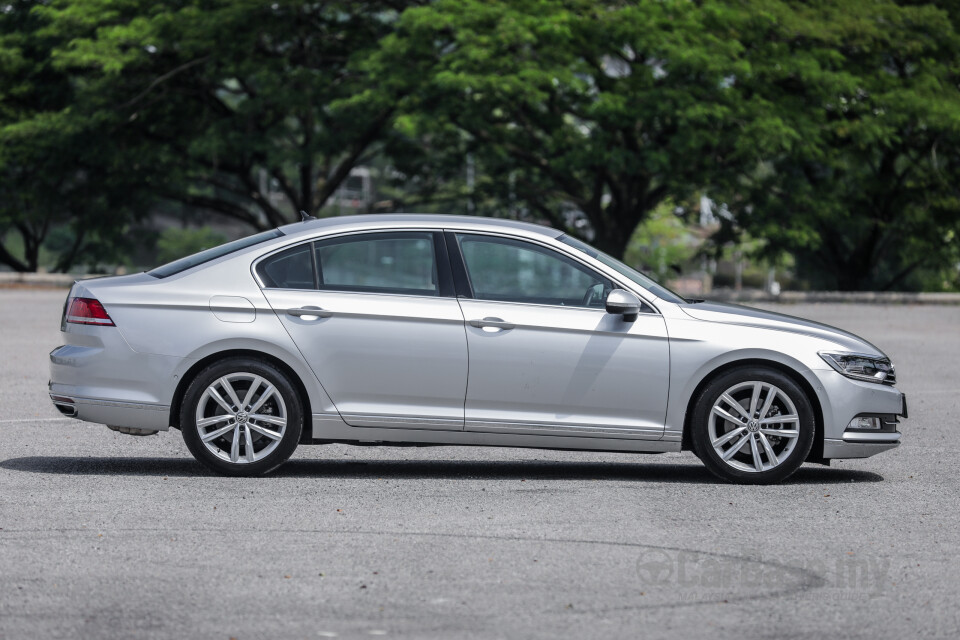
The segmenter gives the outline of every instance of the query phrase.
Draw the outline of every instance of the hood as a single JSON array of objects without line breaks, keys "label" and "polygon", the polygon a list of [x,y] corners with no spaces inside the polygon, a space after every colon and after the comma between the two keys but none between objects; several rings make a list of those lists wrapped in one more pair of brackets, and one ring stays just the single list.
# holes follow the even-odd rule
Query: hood
[{"label": "hood", "polygon": [[698,320],[789,332],[795,334],[807,335],[831,341],[852,352],[870,355],[886,356],[877,347],[855,334],[824,324],[801,318],[755,308],[721,302],[701,302],[693,304],[684,304],[678,305],[687,315]]}]

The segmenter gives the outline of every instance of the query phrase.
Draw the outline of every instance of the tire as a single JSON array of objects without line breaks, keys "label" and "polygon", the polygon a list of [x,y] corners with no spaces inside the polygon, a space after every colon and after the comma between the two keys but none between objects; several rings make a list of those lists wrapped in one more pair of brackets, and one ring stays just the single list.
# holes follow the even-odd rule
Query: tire
[{"label": "tire", "polygon": [[813,444],[815,429],[814,410],[805,392],[793,379],[778,370],[760,366],[746,366],[728,371],[708,383],[696,400],[690,425],[692,445],[695,453],[712,473],[726,481],[743,484],[769,484],[783,481],[796,471],[807,457]]},{"label": "tire", "polygon": [[264,475],[275,469],[292,455],[299,441],[304,421],[303,403],[292,382],[285,373],[269,362],[250,358],[228,358],[206,368],[197,375],[188,387],[181,403],[180,424],[185,443],[195,458],[210,469],[225,475],[246,477]]}]

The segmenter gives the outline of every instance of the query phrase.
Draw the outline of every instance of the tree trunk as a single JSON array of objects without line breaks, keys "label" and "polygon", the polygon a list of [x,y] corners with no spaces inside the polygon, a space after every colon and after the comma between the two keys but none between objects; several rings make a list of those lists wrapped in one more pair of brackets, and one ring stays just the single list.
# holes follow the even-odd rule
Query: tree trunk
[{"label": "tree trunk", "polygon": [[591,222],[595,230],[596,235],[592,244],[598,249],[619,260],[623,259],[625,253],[631,237],[635,228],[627,229],[623,228],[620,224],[614,223],[608,220],[595,220],[591,218]]},{"label": "tree trunk", "polygon": [[855,291],[860,290],[860,276],[847,266],[836,276],[837,290],[842,291]]},{"label": "tree trunk", "polygon": [[86,235],[85,229],[80,229],[76,234],[70,250],[60,255],[54,270],[58,272],[65,273],[72,267],[79,253]]},{"label": "tree trunk", "polygon": [[633,206],[617,207],[617,199],[603,207],[598,196],[594,201],[596,209],[590,207],[585,212],[595,232],[595,236],[592,244],[598,249],[619,260],[623,259],[631,238],[637,227],[648,215],[650,210],[635,202]]},{"label": "tree trunk", "polygon": [[35,239],[29,244],[25,243],[25,259],[30,272],[36,272],[38,269],[40,241]]},{"label": "tree trunk", "polygon": [[21,273],[30,271],[28,265],[11,254],[4,245],[0,241],[0,263],[5,264],[15,271]]},{"label": "tree trunk", "polygon": [[36,235],[26,223],[17,223],[15,227],[22,237],[24,249],[24,260],[19,262],[27,268],[17,270],[23,272],[23,271],[36,272],[38,267],[39,249],[43,241],[48,226],[44,223],[42,235]]},{"label": "tree trunk", "polygon": [[880,239],[879,226],[874,222],[869,233],[859,239],[848,254],[848,258],[840,262],[841,266],[837,278],[838,289],[842,291],[859,291],[877,288],[875,280],[877,265],[880,258],[877,251],[877,246]]}]

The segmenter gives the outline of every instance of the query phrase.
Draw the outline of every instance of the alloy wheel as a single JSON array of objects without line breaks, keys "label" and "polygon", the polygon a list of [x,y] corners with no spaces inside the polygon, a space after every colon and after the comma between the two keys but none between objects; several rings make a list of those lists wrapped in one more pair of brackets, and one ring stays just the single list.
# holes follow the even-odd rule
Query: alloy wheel
[{"label": "alloy wheel", "polygon": [[709,416],[707,434],[716,453],[725,464],[740,471],[758,473],[774,469],[789,457],[797,445],[800,435],[800,418],[793,400],[779,387],[768,382],[754,381],[741,382],[730,387],[719,396],[713,405]]},{"label": "alloy wheel", "polygon": [[221,460],[235,464],[249,464],[263,459],[276,449],[287,430],[288,420],[287,408],[280,393],[274,385],[260,375],[247,372],[237,372],[222,376],[209,384],[198,401],[196,411],[196,426],[201,441],[207,450]]}]

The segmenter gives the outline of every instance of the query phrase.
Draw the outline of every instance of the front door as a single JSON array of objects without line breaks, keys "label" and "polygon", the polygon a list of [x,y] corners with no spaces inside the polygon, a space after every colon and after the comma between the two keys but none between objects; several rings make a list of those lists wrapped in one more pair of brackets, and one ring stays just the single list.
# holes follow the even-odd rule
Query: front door
[{"label": "front door", "polygon": [[262,261],[257,267],[267,298],[346,423],[355,426],[461,430],[463,426],[463,402],[467,379],[467,352],[462,313],[452,292],[442,235],[426,231],[353,234],[306,243]]},{"label": "front door", "polygon": [[583,264],[548,247],[528,241],[491,235],[455,234],[455,244],[466,270],[472,297],[459,299],[465,317],[469,356],[469,377],[465,407],[465,429],[473,431],[515,432],[573,436],[655,439],[662,437],[667,401],[669,370],[669,349],[664,319],[649,308],[632,323],[604,311],[605,296],[614,283]]}]

